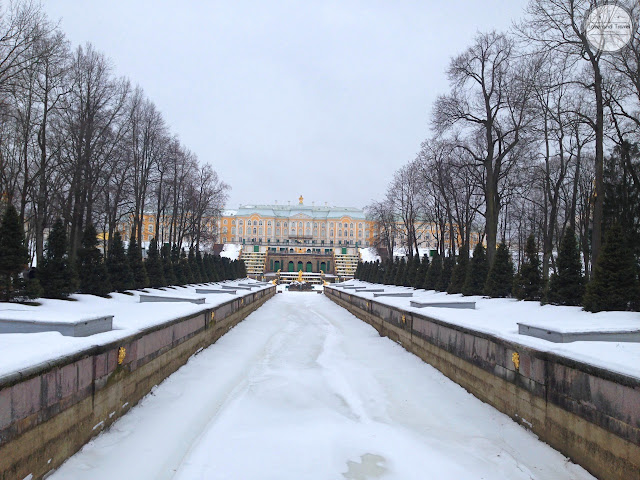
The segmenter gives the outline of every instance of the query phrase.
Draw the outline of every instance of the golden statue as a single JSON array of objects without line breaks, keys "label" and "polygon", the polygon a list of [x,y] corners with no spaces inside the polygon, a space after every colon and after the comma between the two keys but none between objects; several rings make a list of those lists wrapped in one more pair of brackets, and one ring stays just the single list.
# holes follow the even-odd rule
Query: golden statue
[{"label": "golden statue", "polygon": [[302,205],[303,203],[303,199],[304,201],[302,194],[299,198],[299,204]]},{"label": "golden statue", "polygon": [[297,280],[298,282],[302,282],[303,280],[303,271],[301,270],[300,269]]}]

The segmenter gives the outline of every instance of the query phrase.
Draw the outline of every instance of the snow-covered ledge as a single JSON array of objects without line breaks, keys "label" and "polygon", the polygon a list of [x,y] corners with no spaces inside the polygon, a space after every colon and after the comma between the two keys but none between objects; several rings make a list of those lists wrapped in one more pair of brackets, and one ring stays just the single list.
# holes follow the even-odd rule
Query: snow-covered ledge
[{"label": "snow-covered ledge", "polygon": [[[326,296],[436,368],[477,397],[497,408],[599,478],[618,480],[640,479],[640,376],[636,359],[637,348],[636,344],[597,342],[578,342],[571,344],[555,344],[536,338],[518,335],[516,323],[531,310],[533,316],[558,314],[559,318],[573,311],[565,307],[541,307],[533,302],[515,302],[472,297],[478,304],[478,310],[419,308],[411,307],[409,297],[381,297],[342,286],[326,286]],[[403,288],[383,286],[388,290],[400,292],[411,290],[415,298],[433,300],[450,300],[462,297]],[[364,282],[354,281],[345,286],[375,286]],[[586,312],[574,312],[573,317],[591,319]],[[617,359],[608,350],[619,352]]]},{"label": "snow-covered ledge", "polygon": [[[211,295],[203,305],[184,304],[139,303],[137,291],[133,296],[114,294],[114,300],[94,299],[90,301],[83,297],[77,302],[64,302],[64,310],[105,303],[119,312],[114,321],[114,330],[89,337],[77,338],[64,337],[52,332],[23,335],[0,335],[0,350],[17,358],[3,358],[0,373],[0,479],[41,478],[60,465],[95,435],[125,413],[168,376],[188,361],[189,357],[211,344],[275,294],[275,286],[269,285],[228,295]],[[42,341],[45,337],[50,342],[58,342],[58,354],[51,356]],[[159,295],[171,296],[175,289],[154,291]],[[172,312],[190,312],[170,318]],[[186,294],[195,287],[185,287],[180,289]],[[7,371],[7,364],[20,366]],[[59,341],[68,338],[70,343]]]}]

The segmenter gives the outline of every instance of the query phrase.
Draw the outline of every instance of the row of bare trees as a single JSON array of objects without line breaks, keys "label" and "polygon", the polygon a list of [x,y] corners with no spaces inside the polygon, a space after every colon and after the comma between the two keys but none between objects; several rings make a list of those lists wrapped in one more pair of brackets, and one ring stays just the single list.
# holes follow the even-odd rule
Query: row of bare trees
[{"label": "row of bare trees", "polygon": [[[633,2],[626,4],[635,20],[635,29],[630,44],[618,52],[605,54],[590,43],[583,28],[587,14],[601,3],[595,0],[530,0],[522,20],[508,32],[478,33],[470,47],[452,59],[447,72],[450,88],[435,100],[431,119],[432,136],[424,142],[416,158],[397,171],[384,199],[369,206],[369,216],[377,221],[381,244],[391,250],[398,228],[402,245],[410,257],[417,251],[416,228],[425,222],[436,226],[436,245],[442,254],[449,249],[454,255],[459,245],[468,244],[473,230],[482,232],[486,240],[488,261],[493,263],[497,243],[504,240],[522,255],[525,239],[533,231],[541,249],[543,275],[546,280],[554,268],[554,254],[565,230],[570,227],[577,233],[587,277],[601,252],[604,230],[623,215],[618,207],[606,208],[605,191],[617,182],[637,192],[640,187],[640,167],[637,145],[640,140],[640,4]],[[611,171],[623,172],[625,179],[610,175],[605,185],[607,165]]]},{"label": "row of bare trees", "polygon": [[72,49],[64,35],[44,14],[39,4],[27,0],[9,3],[0,20],[0,191],[4,201],[15,205],[27,229],[28,242],[36,259],[42,260],[45,234],[56,218],[62,218],[69,231],[71,257],[75,255],[86,225],[93,224],[109,238],[124,224],[129,225],[141,245],[144,215],[155,215],[154,233],[161,243],[188,244],[198,247],[213,240],[215,220],[226,199],[229,188],[208,164],[200,164],[196,156],[171,133],[162,114],[140,87],[133,87],[128,79],[116,76],[108,58],[89,44]]}]

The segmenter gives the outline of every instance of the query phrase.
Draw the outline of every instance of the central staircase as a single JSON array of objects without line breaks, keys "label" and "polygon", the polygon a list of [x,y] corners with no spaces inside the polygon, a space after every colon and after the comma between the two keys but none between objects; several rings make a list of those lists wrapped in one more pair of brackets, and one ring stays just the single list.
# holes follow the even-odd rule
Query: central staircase
[{"label": "central staircase", "polygon": [[340,279],[350,279],[354,278],[357,267],[360,257],[358,253],[353,254],[349,253],[337,253],[337,251],[334,255],[334,262],[336,274]]},{"label": "central staircase", "polygon": [[266,265],[267,252],[257,252],[253,251],[251,252],[241,251],[239,258],[243,260],[245,264],[246,270],[248,275],[261,275],[264,273]]}]

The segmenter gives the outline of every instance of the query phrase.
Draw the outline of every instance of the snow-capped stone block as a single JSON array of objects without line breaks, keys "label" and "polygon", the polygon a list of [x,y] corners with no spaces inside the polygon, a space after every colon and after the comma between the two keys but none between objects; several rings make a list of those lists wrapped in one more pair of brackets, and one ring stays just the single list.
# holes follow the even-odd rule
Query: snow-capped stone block
[{"label": "snow-capped stone block", "polygon": [[354,291],[361,293],[381,292],[384,292],[384,289],[380,288],[369,288],[363,287],[365,288],[359,288],[356,290]]},{"label": "snow-capped stone block", "polygon": [[113,315],[63,316],[58,316],[44,312],[22,311],[3,311],[0,315],[0,333],[38,333],[43,332],[56,331],[66,336],[79,337],[84,337],[112,330]]},{"label": "snow-capped stone block", "polygon": [[444,308],[467,309],[475,309],[475,302],[427,302],[411,301],[410,304],[412,307],[421,308],[429,307]]},{"label": "snow-capped stone block", "polygon": [[166,296],[162,295],[140,294],[140,303],[151,302],[189,302],[195,304],[204,304],[206,300],[205,297],[188,297]]},{"label": "snow-capped stone block", "polygon": [[251,290],[252,288],[251,286],[233,285],[234,286],[226,285],[222,285],[220,286],[224,289],[233,290],[239,290],[237,289],[246,290]]},{"label": "snow-capped stone block", "polygon": [[201,294],[236,294],[237,290],[225,289],[212,289],[200,288],[196,288],[196,293]]},{"label": "snow-capped stone block", "polygon": [[413,297],[413,292],[385,292],[383,293],[374,293],[374,297]]},{"label": "snow-capped stone block", "polygon": [[561,326],[550,326],[542,324],[528,323],[518,323],[518,334],[539,338],[556,343],[568,343],[578,341],[630,342],[640,342],[640,328],[610,325],[582,325],[582,327],[569,325]]}]

